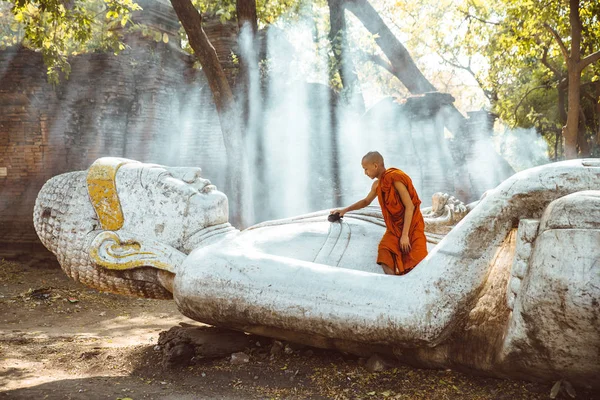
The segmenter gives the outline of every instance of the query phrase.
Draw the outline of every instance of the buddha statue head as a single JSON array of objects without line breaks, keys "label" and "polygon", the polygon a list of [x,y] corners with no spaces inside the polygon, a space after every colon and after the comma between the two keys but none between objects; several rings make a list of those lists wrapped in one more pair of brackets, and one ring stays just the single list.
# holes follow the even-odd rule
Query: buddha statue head
[{"label": "buddha statue head", "polygon": [[100,290],[138,296],[158,298],[170,298],[172,277],[176,269],[190,250],[189,243],[206,228],[227,223],[228,215],[227,197],[202,177],[200,168],[167,167],[124,159],[108,157],[99,159],[87,170],[63,174],[50,179],[41,190],[34,209],[34,226],[43,244],[56,255],[64,271],[74,279]]}]

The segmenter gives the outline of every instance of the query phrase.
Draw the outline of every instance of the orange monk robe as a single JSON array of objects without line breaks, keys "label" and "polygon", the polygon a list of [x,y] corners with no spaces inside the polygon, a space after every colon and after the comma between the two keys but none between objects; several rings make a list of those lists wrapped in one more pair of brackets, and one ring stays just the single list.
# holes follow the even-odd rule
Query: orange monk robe
[{"label": "orange monk robe", "polygon": [[[388,168],[381,177],[377,189],[377,194],[387,229],[379,245],[377,261],[378,264],[385,264],[392,269],[396,275],[402,275],[407,273],[426,257],[427,253],[426,237],[424,232],[425,224],[420,209],[421,202],[409,176],[401,170],[394,168]],[[393,184],[399,180],[406,188],[415,207],[409,230],[410,252],[405,254],[401,252],[399,243],[403,228],[405,209],[399,194]]]}]

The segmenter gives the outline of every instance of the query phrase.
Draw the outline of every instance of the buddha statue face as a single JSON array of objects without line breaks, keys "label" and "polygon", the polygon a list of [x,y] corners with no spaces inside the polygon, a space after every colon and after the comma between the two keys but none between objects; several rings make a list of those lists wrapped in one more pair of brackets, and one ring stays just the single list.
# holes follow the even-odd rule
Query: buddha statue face
[{"label": "buddha statue face", "polygon": [[185,247],[186,243],[205,228],[228,222],[227,197],[200,176],[200,168],[171,168],[116,158],[103,158],[96,161],[88,170],[63,174],[49,180],[38,195],[34,211],[34,225],[42,243],[56,255],[64,271],[76,280],[100,290],[131,295],[159,298],[171,298],[169,279],[192,246]]},{"label": "buddha statue face", "polygon": [[187,241],[204,228],[228,222],[228,212],[227,197],[206,179],[202,179],[200,168],[166,167],[157,165],[137,163],[128,163],[121,166],[116,174],[116,188],[123,216],[123,222],[121,230],[132,233],[136,233],[181,250]]}]

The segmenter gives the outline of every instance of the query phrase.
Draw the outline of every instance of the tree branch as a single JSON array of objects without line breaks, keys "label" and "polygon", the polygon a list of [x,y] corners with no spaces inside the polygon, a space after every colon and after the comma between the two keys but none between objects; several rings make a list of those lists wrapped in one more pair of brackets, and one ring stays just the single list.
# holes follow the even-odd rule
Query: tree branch
[{"label": "tree branch", "polygon": [[465,66],[456,62],[448,60],[448,59],[441,54],[438,53],[438,54],[444,63],[456,68],[465,70],[473,75],[473,71],[471,70],[470,65],[465,67]]},{"label": "tree branch", "polygon": [[385,60],[381,57],[375,54],[373,54],[367,53],[363,51],[359,51],[359,54],[368,61],[370,61],[377,65],[378,65],[383,68],[391,74],[395,76],[396,72],[392,64]]},{"label": "tree branch", "polygon": [[492,25],[499,26],[503,24],[495,22],[485,20],[481,18],[468,13],[467,11],[461,10],[459,9],[458,11],[462,13],[469,19],[474,19],[483,23]]},{"label": "tree branch", "polygon": [[[597,100],[593,95],[586,91],[582,91],[582,95],[587,98],[593,103],[597,103]],[[582,85],[582,89],[584,86],[585,85]]]},{"label": "tree branch", "polygon": [[394,67],[394,74],[407,88],[413,94],[422,94],[427,92],[436,91],[436,89],[425,77],[414,62],[408,51],[404,46],[394,35],[378,13],[367,0],[345,0],[344,3],[347,9],[354,14],[371,34],[376,35],[375,41],[390,61]]},{"label": "tree branch", "polygon": [[547,58],[548,51],[549,51],[548,47],[544,47],[544,53],[541,60],[542,64],[548,68],[555,76],[559,82],[563,77],[563,76],[558,69],[551,65]]},{"label": "tree branch", "polygon": [[568,50],[559,35],[558,32],[549,25],[546,23],[544,23],[544,27],[552,34],[557,42],[566,61],[570,60],[569,59],[569,54]]},{"label": "tree branch", "polygon": [[476,82],[488,100],[493,103],[495,97],[493,92],[489,90],[484,88],[483,84],[474,72],[471,67],[471,57],[469,57],[469,62],[468,66],[465,66],[456,62],[451,61],[446,59],[442,54],[438,53],[443,62],[455,68],[464,70],[470,74]]},{"label": "tree branch", "polygon": [[587,56],[581,60],[579,64],[580,68],[580,72],[581,71],[587,66],[600,60],[600,51],[598,51],[594,53]]},{"label": "tree branch", "polygon": [[541,89],[543,88],[548,89],[548,86],[546,85],[542,85],[533,88],[527,91],[516,106],[513,113],[515,121],[517,121],[517,112],[519,108],[523,102],[528,96],[531,93],[536,90]]}]

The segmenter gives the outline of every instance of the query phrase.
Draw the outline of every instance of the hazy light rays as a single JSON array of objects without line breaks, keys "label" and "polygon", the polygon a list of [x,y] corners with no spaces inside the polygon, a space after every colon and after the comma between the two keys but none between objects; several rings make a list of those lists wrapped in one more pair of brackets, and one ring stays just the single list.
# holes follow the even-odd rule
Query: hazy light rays
[{"label": "hazy light rays", "polygon": [[308,207],[310,192],[308,176],[309,169],[313,166],[315,161],[310,159],[309,150],[309,112],[306,105],[307,101],[306,86],[301,82],[290,84],[271,81],[267,106],[268,112],[265,118],[264,138],[266,177],[270,195],[270,210],[273,218],[281,218],[309,211]]},{"label": "hazy light rays", "polygon": [[497,149],[517,172],[529,168],[548,163],[550,160],[548,154],[548,145],[541,135],[537,133],[534,128],[520,128],[510,129],[506,126],[497,128],[500,130],[493,138]]},{"label": "hazy light rays", "polygon": [[[241,54],[249,61],[249,73],[250,81],[248,87],[249,104],[246,133],[247,149],[253,177],[253,185],[258,191],[255,197],[255,208],[258,220],[281,218],[314,210],[314,206],[327,207],[330,202],[328,198],[333,196],[333,183],[331,179],[332,152],[329,145],[332,132],[332,123],[330,113],[331,102],[328,85],[327,54],[315,48],[314,36],[315,28],[313,20],[303,19],[294,21],[279,21],[276,25],[285,27],[285,31],[278,28],[270,28],[267,33],[267,55],[269,72],[267,81],[261,83],[256,59],[246,34],[242,32],[240,43]],[[264,85],[264,102],[261,96],[261,84]],[[315,85],[308,82],[320,82]],[[328,187],[327,193],[321,193]],[[313,201],[318,195],[319,201]]]}]

